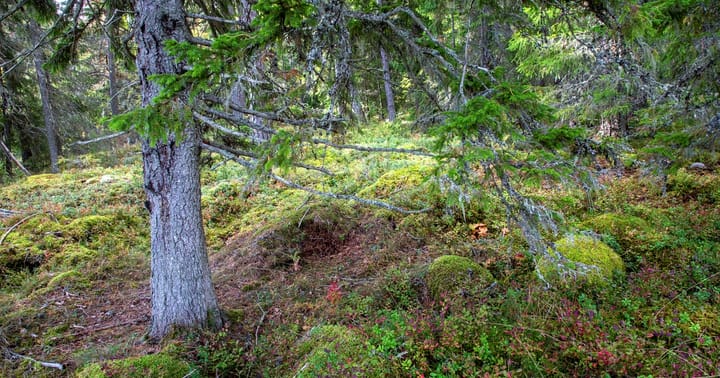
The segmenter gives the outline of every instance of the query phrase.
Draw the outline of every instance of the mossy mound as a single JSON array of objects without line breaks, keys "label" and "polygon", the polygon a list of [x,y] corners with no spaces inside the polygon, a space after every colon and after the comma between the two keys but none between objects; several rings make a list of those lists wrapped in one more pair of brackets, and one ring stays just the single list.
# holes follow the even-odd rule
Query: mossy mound
[{"label": "mossy mound", "polygon": [[13,232],[8,234],[0,248],[0,273],[4,270],[33,269],[41,265],[45,258],[45,254],[36,242],[32,240],[25,235]]},{"label": "mossy mound", "polygon": [[[589,236],[583,235],[570,235],[555,242],[556,249],[571,262],[575,262],[594,266],[599,268],[588,273],[587,278],[588,282],[594,285],[602,286],[606,284],[617,274],[624,274],[625,270],[625,266],[621,257],[606,244]],[[543,257],[538,260],[537,267],[544,277],[552,282],[558,282],[560,278],[555,265],[547,259]]]},{"label": "mossy mound", "polygon": [[384,369],[381,361],[368,355],[365,342],[361,336],[349,328],[338,325],[327,325],[311,329],[308,339],[301,343],[298,349],[303,356],[293,377],[345,376],[346,373],[362,371],[362,376],[383,376]]},{"label": "mossy mound", "polygon": [[76,373],[76,378],[103,378],[116,377],[139,378],[175,378],[179,377],[192,376],[193,368],[186,362],[163,353],[162,353],[111,361],[103,363],[94,363],[86,365]]},{"label": "mossy mound", "polygon": [[379,177],[375,182],[359,191],[358,194],[361,197],[382,199],[393,198],[393,203],[403,206],[414,208],[422,207],[428,205],[428,190],[426,188],[427,178],[432,175],[432,167],[420,165],[411,165],[406,167],[401,168],[390,171]]},{"label": "mossy mound", "polygon": [[483,289],[493,282],[493,276],[488,270],[482,267],[468,258],[455,255],[444,255],[436,259],[429,265],[426,279],[428,288],[433,298],[439,299],[442,293],[454,294],[460,291],[464,293],[472,293]]},{"label": "mossy mound", "polygon": [[51,278],[47,285],[47,289],[52,289],[63,286],[64,287],[68,287],[70,286],[78,288],[86,288],[91,285],[90,281],[85,277],[85,275],[76,270],[70,270],[65,272],[60,273]]},{"label": "mossy mound", "polygon": [[684,168],[680,168],[678,171],[668,177],[667,187],[670,193],[684,200],[694,199],[702,203],[709,204],[716,204],[720,202],[720,178],[716,175],[701,175],[690,173]]},{"label": "mossy mound", "polygon": [[84,266],[98,255],[97,251],[88,248],[79,244],[69,244],[59,253],[53,256],[50,262],[51,266],[56,267],[63,267],[67,268]]},{"label": "mossy mound", "polygon": [[95,235],[115,229],[116,221],[115,217],[106,215],[90,215],[75,219],[64,228],[64,232],[69,236],[76,240],[89,240]]},{"label": "mossy mound", "polygon": [[654,233],[653,230],[644,219],[634,216],[612,213],[606,213],[587,220],[581,224],[581,227],[592,230],[598,233],[611,236],[617,243],[620,248],[619,252],[625,262],[634,262],[639,258],[638,254],[643,254],[647,249],[647,244],[652,238]]}]

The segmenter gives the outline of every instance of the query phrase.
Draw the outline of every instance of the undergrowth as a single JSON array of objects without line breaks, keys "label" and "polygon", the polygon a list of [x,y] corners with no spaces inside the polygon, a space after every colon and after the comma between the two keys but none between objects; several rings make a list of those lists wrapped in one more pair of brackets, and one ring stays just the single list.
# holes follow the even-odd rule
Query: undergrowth
[{"label": "undergrowth", "polygon": [[[61,373],[24,360],[6,357],[0,366],[2,376],[60,376],[82,371],[85,376],[112,376],[164,374],[150,365],[165,361],[173,373],[201,377],[269,376],[396,376],[400,377],[547,376],[711,376],[720,373],[720,210],[717,206],[720,178],[715,174],[679,170],[669,175],[666,195],[655,181],[635,174],[605,182],[606,190],[587,195],[572,188],[526,188],[532,198],[547,198],[551,208],[566,214],[566,230],[588,242],[584,254],[601,248],[613,262],[601,279],[583,275],[549,289],[537,277],[532,257],[516,225],[508,222],[501,204],[489,194],[483,203],[466,202],[464,210],[450,207],[433,188],[432,160],[389,153],[383,160],[353,151],[326,150],[307,155],[314,163],[339,171],[329,182],[304,171],[292,177],[320,190],[359,194],[409,207],[429,207],[427,213],[404,215],[321,198],[257,178],[229,162],[212,160],[203,173],[203,212],[217,294],[230,322],[218,333],[179,334],[156,346],[141,337],[148,324],[149,302],[148,227],[138,160],[107,168],[73,168],[60,175],[37,175],[0,188],[0,204],[23,214],[1,220],[5,230],[17,224],[0,245],[0,346],[37,360],[62,362],[69,368]],[[400,133],[387,143],[403,141],[407,148],[428,145],[427,140]],[[380,145],[379,129],[352,137]]]}]

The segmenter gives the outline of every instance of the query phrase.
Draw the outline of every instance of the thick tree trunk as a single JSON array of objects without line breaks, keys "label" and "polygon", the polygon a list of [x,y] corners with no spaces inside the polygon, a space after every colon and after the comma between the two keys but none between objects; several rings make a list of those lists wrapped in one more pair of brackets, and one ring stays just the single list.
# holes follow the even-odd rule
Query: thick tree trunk
[{"label": "thick tree trunk", "polygon": [[[184,328],[215,327],[221,326],[222,320],[212,284],[205,243],[200,204],[199,156],[201,135],[196,124],[187,124],[181,137],[170,135],[167,141],[151,145],[148,140],[143,140],[144,180],[150,214],[151,240],[151,256],[152,322],[149,334],[151,338],[157,340],[163,337],[175,326]],[[158,74],[177,73],[181,67],[163,49],[163,42],[172,39],[179,41],[188,40],[189,34],[182,6],[182,0],[138,0],[136,4],[138,52],[136,62],[142,87],[143,106],[149,105],[159,92],[159,85],[149,80],[149,75]]]},{"label": "thick tree trunk", "polygon": [[[34,62],[42,106],[45,125],[45,132],[48,145],[50,160],[50,169],[52,173],[59,173],[58,160],[60,150],[55,121],[50,94],[50,85],[48,76],[43,67],[44,61],[42,50],[38,48],[33,53]],[[31,24],[32,31],[36,40],[39,40],[40,34],[40,28],[34,21]]]}]

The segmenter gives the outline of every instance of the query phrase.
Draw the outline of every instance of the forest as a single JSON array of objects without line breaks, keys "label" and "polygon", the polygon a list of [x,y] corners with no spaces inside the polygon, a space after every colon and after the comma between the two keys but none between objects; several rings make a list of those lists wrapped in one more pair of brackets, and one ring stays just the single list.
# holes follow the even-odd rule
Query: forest
[{"label": "forest", "polygon": [[4,377],[720,377],[720,73],[720,7],[716,0],[4,0],[0,6],[0,368]]}]

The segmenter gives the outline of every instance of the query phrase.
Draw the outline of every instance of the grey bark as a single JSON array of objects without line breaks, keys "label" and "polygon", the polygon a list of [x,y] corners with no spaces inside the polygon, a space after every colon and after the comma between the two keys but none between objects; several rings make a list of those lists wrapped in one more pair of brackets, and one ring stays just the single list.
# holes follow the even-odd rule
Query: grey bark
[{"label": "grey bark", "polygon": [[[49,78],[43,66],[45,60],[42,50],[39,48],[33,52],[33,58],[41,101],[43,114],[45,125],[45,132],[47,140],[50,158],[50,169],[52,173],[59,173],[58,162],[58,158],[60,153],[60,149],[55,120],[50,94],[50,85]],[[36,39],[40,38],[40,27],[33,21],[30,26],[32,30],[33,36]]]},{"label": "grey bark", "polygon": [[[394,93],[392,87],[390,68],[389,61],[387,54],[384,47],[380,46],[380,55],[382,67],[383,75],[384,88],[386,101],[387,115],[387,120],[394,121],[396,117],[396,112],[394,98]],[[382,5],[382,0],[377,0],[377,4],[378,6]]]},{"label": "grey bark", "polygon": [[386,51],[383,47],[380,47],[380,53],[382,65],[384,86],[386,100],[387,112],[387,119],[390,121],[394,121],[396,117],[396,113],[394,99],[394,95],[392,87],[390,71],[389,62]]},{"label": "grey bark", "polygon": [[110,106],[111,115],[114,116],[120,114],[119,103],[117,96],[118,92],[117,78],[115,56],[112,50],[111,39],[108,35],[106,38],[107,44],[107,52],[106,50],[109,86]]},{"label": "grey bark", "polygon": [[[188,120],[181,135],[169,135],[168,140],[153,145],[145,138],[142,146],[145,188],[150,216],[151,238],[151,280],[152,322],[149,333],[150,338],[157,340],[162,338],[174,327],[188,328],[217,327],[221,325],[222,319],[212,284],[205,242],[200,203],[199,157],[201,136],[199,127]],[[187,41],[190,35],[185,19],[181,0],[138,0],[135,5],[137,25],[135,38],[138,46],[136,63],[142,88],[142,104],[147,107],[158,94],[160,89],[157,84],[149,80],[150,75],[157,74],[178,73],[181,66],[163,50],[163,42],[168,40]]]}]

